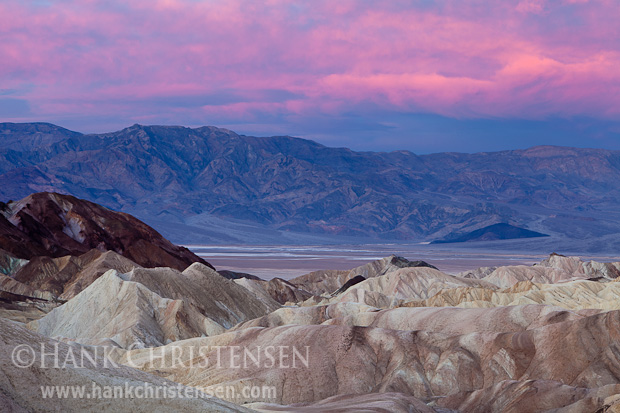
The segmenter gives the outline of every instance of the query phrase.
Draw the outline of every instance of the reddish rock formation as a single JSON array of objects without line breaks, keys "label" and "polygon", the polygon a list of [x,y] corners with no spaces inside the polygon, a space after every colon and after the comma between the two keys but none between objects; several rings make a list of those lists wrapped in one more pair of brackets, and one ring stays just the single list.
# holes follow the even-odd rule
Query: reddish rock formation
[{"label": "reddish rock formation", "polygon": [[19,258],[29,259],[36,256],[59,257],[69,255],[81,255],[94,248],[102,251],[109,250],[116,252],[144,267],[171,267],[181,271],[196,261],[211,266],[186,248],[173,245],[152,228],[128,214],[116,212],[96,204],[67,195],[43,192],[33,194],[17,202],[10,203],[0,216],[0,247]]}]

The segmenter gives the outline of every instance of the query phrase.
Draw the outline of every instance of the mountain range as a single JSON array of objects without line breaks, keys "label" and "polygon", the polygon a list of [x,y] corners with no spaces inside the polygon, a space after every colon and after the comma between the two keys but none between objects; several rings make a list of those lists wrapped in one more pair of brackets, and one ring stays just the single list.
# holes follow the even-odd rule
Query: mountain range
[{"label": "mountain range", "polygon": [[277,243],[376,241],[423,242],[470,239],[469,233],[497,224],[505,224],[524,230],[512,232],[525,235],[532,231],[550,236],[502,243],[542,249],[571,248],[592,252],[616,251],[620,245],[620,151],[544,146],[487,153],[443,153],[420,155],[407,151],[383,152],[357,152],[344,148],[330,148],[312,141],[287,136],[265,137],[241,136],[229,130],[208,126],[197,128],[134,125],[120,131],[101,134],[82,134],[46,123],[15,124],[0,123],[0,201],[18,200],[34,192],[47,191],[69,194],[135,215],[175,242],[207,242]]}]

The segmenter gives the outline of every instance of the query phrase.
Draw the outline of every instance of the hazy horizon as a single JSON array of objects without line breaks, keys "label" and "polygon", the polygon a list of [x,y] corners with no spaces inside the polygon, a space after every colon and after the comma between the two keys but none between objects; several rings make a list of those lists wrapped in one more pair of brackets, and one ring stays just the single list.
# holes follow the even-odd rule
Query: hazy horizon
[{"label": "hazy horizon", "polygon": [[343,148],[350,149],[357,152],[389,152],[408,151],[420,155],[428,155],[440,153],[455,153],[472,154],[484,152],[498,152],[510,150],[524,150],[536,147],[543,147],[548,146],[562,148],[597,149],[615,151],[620,151],[620,146],[617,148],[590,146],[583,146],[575,145],[538,143],[519,145],[512,147],[483,149],[477,150],[450,150],[447,148],[444,150],[439,149],[435,151],[417,151],[405,148],[371,149],[358,148],[347,146],[335,146],[328,143],[322,143],[310,137],[305,137],[288,134],[284,134],[278,135],[274,134],[254,135],[243,133],[231,128],[212,124],[196,125],[164,124],[142,124],[136,123],[129,125],[123,126],[117,129],[103,130],[99,132],[89,132],[85,130],[73,129],[61,124],[44,121],[34,121],[30,122],[0,122],[0,123],[27,124],[48,124],[56,126],[85,135],[97,135],[111,133],[130,128],[136,125],[146,127],[177,127],[195,129],[203,127],[214,127],[229,130],[241,136],[248,136],[264,138],[268,138],[284,136],[313,141],[332,148]]}]

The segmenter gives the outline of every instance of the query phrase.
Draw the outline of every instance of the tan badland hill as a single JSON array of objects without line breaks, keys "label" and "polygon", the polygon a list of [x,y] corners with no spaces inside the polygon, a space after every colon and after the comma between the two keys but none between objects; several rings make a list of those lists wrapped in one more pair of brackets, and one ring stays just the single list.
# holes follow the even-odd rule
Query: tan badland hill
[{"label": "tan badland hill", "polygon": [[279,304],[274,301],[268,302],[258,299],[246,289],[229,280],[222,277],[209,267],[196,262],[182,273],[171,268],[135,269],[125,274],[120,274],[115,270],[110,270],[75,297],[42,318],[27,325],[33,330],[45,335],[92,345],[111,345],[124,348],[132,346],[152,347],[187,338],[219,334],[242,321],[262,316],[278,308]]},{"label": "tan badland hill", "polygon": [[[235,405],[213,398],[161,398],[157,399],[143,398],[92,398],[56,397],[42,398],[41,386],[85,386],[88,392],[96,386],[102,389],[109,388],[131,386],[135,388],[150,386],[160,386],[164,389],[176,388],[178,384],[153,375],[124,366],[112,367],[101,358],[95,358],[96,363],[84,363],[67,361],[77,348],[47,338],[26,329],[23,325],[0,318],[0,411],[5,412],[100,412],[104,411],[115,412],[127,411],[146,413],[156,412],[165,413],[174,411],[195,412],[230,412],[249,411]],[[12,362],[12,353],[19,345],[34,349],[34,360],[39,360],[32,368],[19,368]],[[50,354],[55,353],[57,348],[62,368],[41,368],[41,351]]]},{"label": "tan badland hill", "polygon": [[[409,261],[391,257],[345,272],[322,271],[285,283],[245,279],[227,280],[205,265],[195,264],[183,272],[164,268],[106,272],[77,295],[28,327],[36,332],[68,342],[115,347],[111,357],[131,371],[194,387],[232,386],[238,393],[246,386],[273,386],[276,398],[248,397],[234,399],[236,405],[268,412],[282,411],[511,412],[559,411],[564,412],[617,411],[620,407],[620,300],[620,282],[616,282],[618,264],[586,262],[570,257],[552,256],[538,265],[503,267],[454,276],[426,266],[393,265]],[[338,294],[333,293],[363,270],[367,279]],[[282,349],[283,355],[274,366],[264,352],[268,348]],[[11,404],[20,398],[18,390],[8,391],[2,387]],[[152,351],[163,357],[153,365]],[[129,347],[136,341],[141,348]],[[112,379],[123,380],[123,373]]]}]

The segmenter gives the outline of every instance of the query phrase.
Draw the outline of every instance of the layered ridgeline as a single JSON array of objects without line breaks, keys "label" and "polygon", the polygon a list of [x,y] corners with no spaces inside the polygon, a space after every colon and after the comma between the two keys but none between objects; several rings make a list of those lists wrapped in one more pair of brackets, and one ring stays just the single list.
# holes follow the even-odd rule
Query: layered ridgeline
[{"label": "layered ridgeline", "polygon": [[[428,263],[391,256],[345,271],[317,271],[287,282],[242,278],[229,281],[204,264],[194,263],[182,272],[169,268],[122,268],[116,260],[99,261],[99,268],[111,268],[82,290],[66,295],[66,301],[38,305],[37,312],[23,305],[0,310],[0,409],[10,411],[93,411],[99,408],[124,409],[113,401],[66,398],[41,399],[39,386],[66,384],[124,385],[141,382],[206,390],[226,387],[232,404],[216,399],[145,400],[143,405],[127,400],[133,411],[269,411],[316,412],[328,411],[425,412],[611,412],[620,409],[620,358],[617,345],[620,335],[620,263],[602,263],[554,254],[536,265],[474,269],[456,276],[444,273]],[[63,361],[69,351],[83,348],[92,353],[106,354],[121,367],[104,370],[101,359],[97,365],[83,368],[73,360],[61,368],[18,368],[9,357],[16,346],[31,345],[38,360],[57,343]],[[0,262],[6,279],[12,280],[31,263],[6,256]],[[268,393],[243,394],[246,387],[276,389]],[[39,294],[52,294],[53,282],[40,286]],[[273,357],[268,348],[284,350],[284,358]],[[290,298],[283,307],[274,298]]]},{"label": "layered ridgeline", "polygon": [[66,192],[139,217],[176,241],[207,242],[217,241],[253,243],[307,242],[311,238],[288,234],[310,233],[337,242],[341,236],[417,241],[479,241],[525,238],[507,245],[534,245],[538,248],[588,251],[617,250],[620,244],[617,234],[620,230],[620,152],[545,146],[521,150],[471,154],[445,153],[420,156],[406,151],[378,153],[326,147],[312,141],[288,137],[256,138],[213,127],[190,128],[135,125],[117,132],[97,135],[83,135],[48,124],[0,124],[0,200],[18,199],[38,191]]}]

